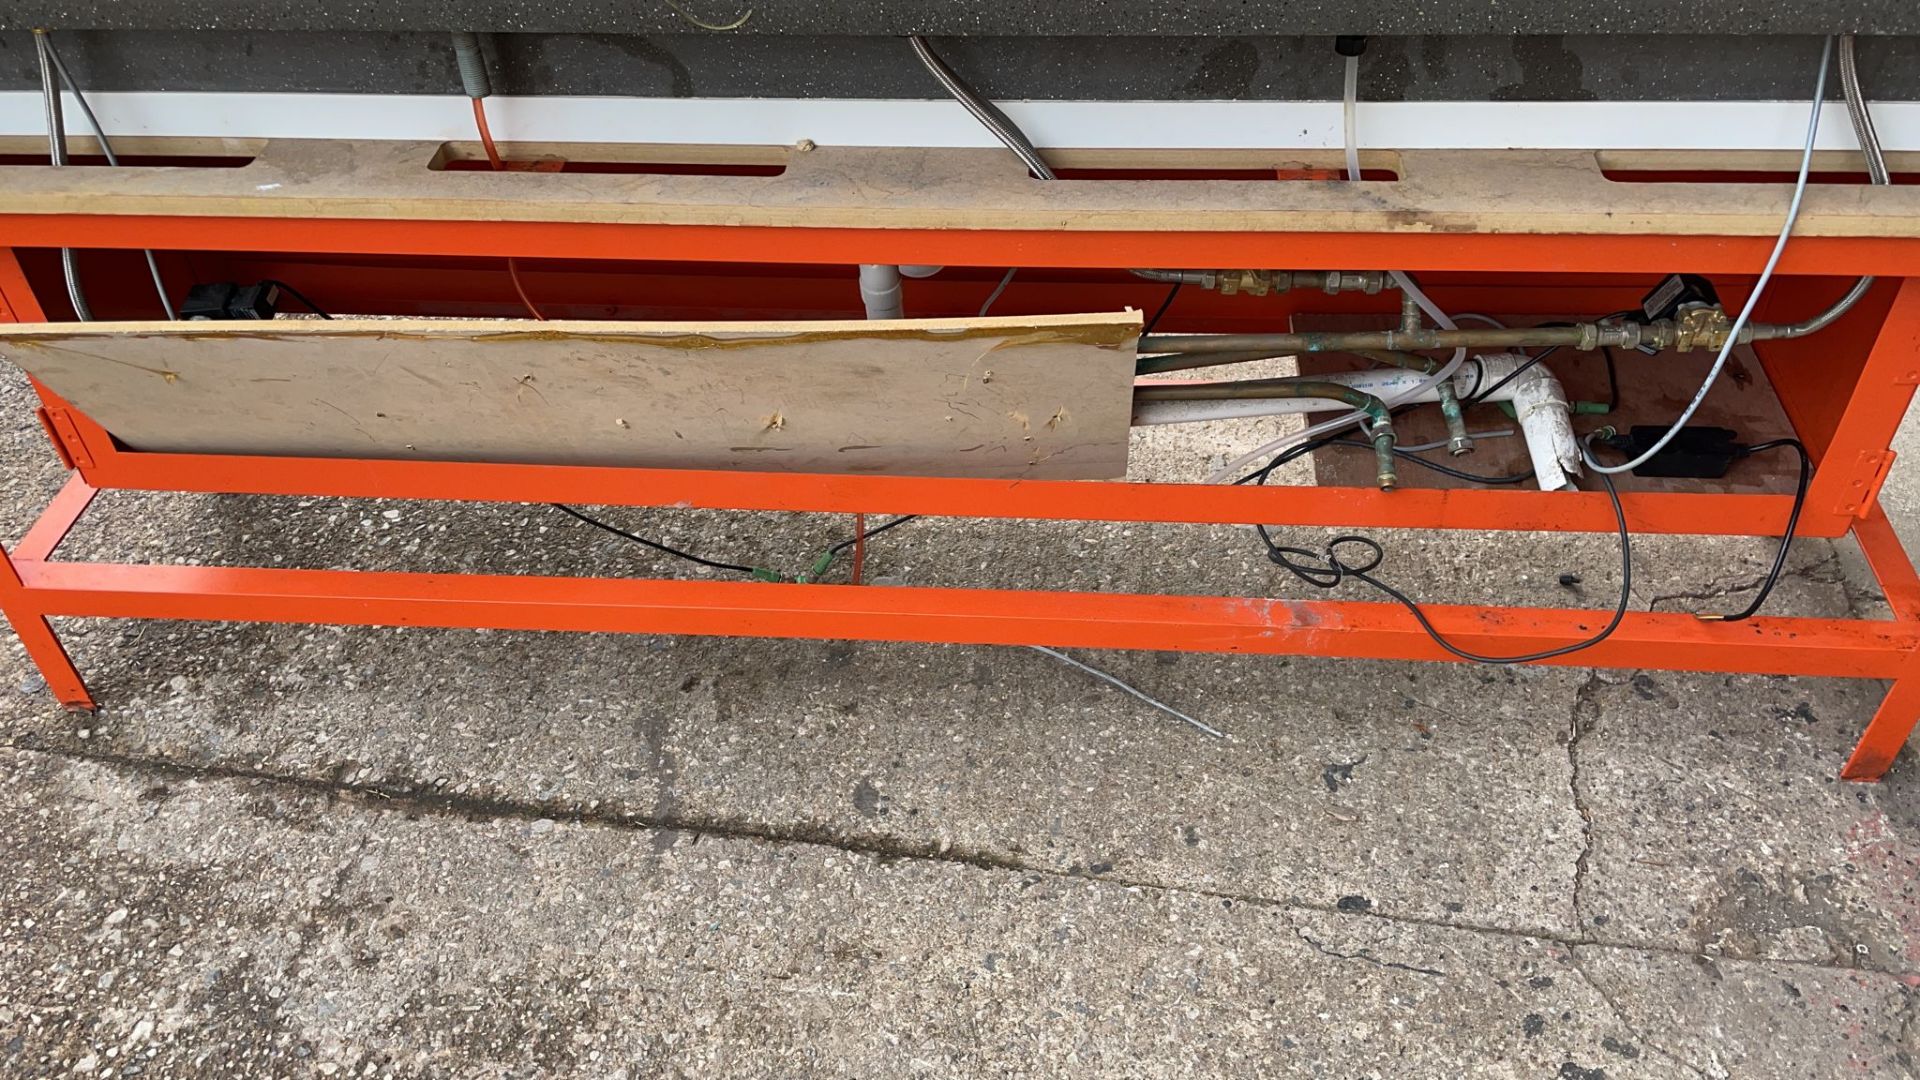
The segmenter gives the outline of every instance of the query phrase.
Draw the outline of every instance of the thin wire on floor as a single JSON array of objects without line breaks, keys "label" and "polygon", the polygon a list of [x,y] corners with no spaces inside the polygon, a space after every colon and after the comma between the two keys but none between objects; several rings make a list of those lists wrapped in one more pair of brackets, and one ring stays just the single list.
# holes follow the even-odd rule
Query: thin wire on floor
[{"label": "thin wire on floor", "polygon": [[1093,676],[1163,712],[1180,720],[1208,735],[1218,739],[1228,739],[1226,733],[1148,695],[1113,675],[1078,660],[1062,652],[1045,646],[1030,645],[1026,647]]},{"label": "thin wire on floor", "polygon": [[[638,535],[593,517],[565,504],[553,503],[553,507],[584,523],[652,550],[708,568],[744,574],[763,579],[769,577],[767,572],[754,567],[708,559]],[[1051,648],[1036,645],[1028,647],[1091,675],[1213,737],[1223,739],[1228,737],[1225,733],[1139,690],[1117,677]],[[850,549],[862,553],[866,540],[918,519],[920,515],[902,515],[869,530],[857,525],[854,537],[833,546],[814,566],[807,579],[814,582],[837,556]],[[865,562],[862,557],[856,560],[855,583],[859,581],[858,564]]]}]

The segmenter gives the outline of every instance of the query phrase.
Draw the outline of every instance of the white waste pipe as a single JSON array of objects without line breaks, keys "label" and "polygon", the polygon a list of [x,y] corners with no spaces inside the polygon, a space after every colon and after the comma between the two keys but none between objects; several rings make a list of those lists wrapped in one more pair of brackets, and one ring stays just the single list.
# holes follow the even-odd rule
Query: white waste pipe
[{"label": "white waste pipe", "polygon": [[886,264],[860,264],[859,269],[859,285],[867,319],[898,319],[904,317],[901,277],[926,278],[938,273],[944,267],[915,265],[897,266]]},{"label": "white waste pipe", "polygon": [[[1536,480],[1543,491],[1571,490],[1570,476],[1582,473],[1579,446],[1570,423],[1571,410],[1560,383],[1543,364],[1536,364],[1499,388],[1487,400],[1512,402],[1530,453]],[[1346,403],[1321,399],[1268,398],[1139,402],[1132,411],[1135,426],[1171,424],[1350,409]],[[1394,368],[1320,374],[1312,377],[1346,385],[1388,401],[1413,389],[1429,377],[1420,372]],[[1454,391],[1463,401],[1478,388],[1498,383],[1529,360],[1521,354],[1499,354],[1475,357],[1479,364],[1466,364],[1453,378]],[[1439,392],[1435,386],[1412,396],[1410,402],[1437,402]]]},{"label": "white waste pipe", "polygon": [[859,269],[859,287],[867,319],[898,319],[903,317],[903,305],[900,267],[888,264],[860,264]]},{"label": "white waste pipe", "polygon": [[[1542,364],[1535,364],[1501,391],[1512,390],[1511,399],[1531,456],[1538,486],[1544,491],[1574,490],[1575,486],[1570,478],[1582,474],[1582,450],[1570,424],[1571,408],[1561,384]],[[1510,372],[1528,359],[1518,354],[1502,354],[1482,359],[1503,361],[1500,369]],[[1499,378],[1504,376],[1494,375],[1490,365],[1487,377]]]}]

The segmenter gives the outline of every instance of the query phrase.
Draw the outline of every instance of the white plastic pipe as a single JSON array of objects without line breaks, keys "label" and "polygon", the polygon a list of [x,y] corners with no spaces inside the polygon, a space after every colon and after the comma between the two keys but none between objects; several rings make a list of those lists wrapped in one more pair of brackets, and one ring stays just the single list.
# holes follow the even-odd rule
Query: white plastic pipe
[{"label": "white plastic pipe", "polygon": [[900,267],[888,264],[860,264],[859,269],[859,287],[867,318],[871,320],[880,319],[899,319],[903,317],[903,301]]},{"label": "white plastic pipe", "polygon": [[[1536,364],[1501,391],[1512,390],[1511,400],[1531,457],[1537,485],[1544,491],[1574,490],[1571,478],[1582,473],[1582,450],[1570,424],[1571,408],[1561,384],[1542,364]],[[1487,377],[1497,379],[1495,361],[1505,361],[1497,366],[1500,372],[1510,372],[1528,359],[1521,354],[1501,354],[1481,359],[1488,363]]]},{"label": "white plastic pipe", "polygon": [[867,319],[898,319],[904,317],[902,286],[902,276],[918,279],[930,277],[940,272],[945,267],[918,265],[860,264],[858,281]]},{"label": "white plastic pipe", "polygon": [[[1497,389],[1488,400],[1512,402],[1526,441],[1537,481],[1542,490],[1557,491],[1571,488],[1569,476],[1581,473],[1580,449],[1570,422],[1571,410],[1561,385],[1544,364],[1537,364]],[[1133,422],[1137,427],[1349,409],[1346,403],[1322,399],[1272,398],[1140,402],[1134,406]],[[1346,385],[1389,401],[1415,390],[1407,402],[1438,402],[1438,386],[1420,387],[1429,377],[1415,371],[1387,368],[1313,376]],[[1476,357],[1481,367],[1469,365],[1452,377],[1455,393],[1463,399],[1480,387],[1498,383],[1529,359],[1516,353]]]},{"label": "white plastic pipe", "polygon": [[[1136,402],[1132,421],[1138,426],[1327,411],[1336,408],[1351,410],[1351,405],[1326,399],[1312,398],[1230,398],[1198,400],[1153,400]],[[1394,368],[1383,368],[1311,376],[1316,379],[1346,385],[1383,399],[1415,390],[1424,377],[1420,372]],[[1146,380],[1135,385],[1230,385],[1224,381],[1219,383],[1164,380]],[[1434,387],[1411,398],[1410,402],[1438,401],[1438,388]],[[1494,394],[1494,400],[1508,400],[1519,379]]]}]

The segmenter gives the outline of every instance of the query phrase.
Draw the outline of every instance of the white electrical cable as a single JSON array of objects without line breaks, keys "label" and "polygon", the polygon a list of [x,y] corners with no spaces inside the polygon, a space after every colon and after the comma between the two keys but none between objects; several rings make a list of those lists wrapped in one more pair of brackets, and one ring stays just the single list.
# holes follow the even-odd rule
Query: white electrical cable
[{"label": "white electrical cable", "polygon": [[1349,180],[1360,180],[1362,175],[1359,159],[1357,135],[1357,90],[1359,59],[1357,54],[1346,57],[1344,74],[1343,113],[1344,143],[1347,172]]},{"label": "white electrical cable", "polygon": [[1806,190],[1825,92],[1833,39],[1829,36],[1823,39],[1822,51],[1796,183],[1783,226],[1770,255],[1711,368],[1687,407],[1655,444],[1633,460],[1619,465],[1602,465],[1594,459],[1589,446],[1582,444],[1582,455],[1589,467],[1600,473],[1620,474],[1639,467],[1662,451],[1688,423],[1712,388],[1735,348],[1740,332],[1747,324],[1771,278],[1795,225]]},{"label": "white electrical cable", "polygon": [[1016,275],[1018,267],[1009,267],[996,286],[982,304],[978,312],[978,317],[985,317],[996,302],[1008,287]]}]

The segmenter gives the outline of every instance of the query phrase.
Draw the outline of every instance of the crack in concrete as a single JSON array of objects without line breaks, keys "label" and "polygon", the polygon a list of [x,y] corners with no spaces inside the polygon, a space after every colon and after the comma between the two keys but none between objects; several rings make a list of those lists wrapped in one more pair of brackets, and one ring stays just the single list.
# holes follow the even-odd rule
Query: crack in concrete
[{"label": "crack in concrete", "polygon": [[[1765,582],[1767,575],[1764,571],[1749,580],[1739,582],[1711,583],[1702,589],[1661,594],[1652,597],[1647,603],[1647,611],[1657,610],[1660,603],[1675,601],[1702,601],[1725,598],[1732,595],[1757,589]],[[1800,567],[1782,570],[1781,581],[1791,578],[1809,581],[1819,584],[1840,584],[1845,592],[1844,571],[1838,566],[1839,558],[1838,552],[1830,552],[1826,558]],[[1816,578],[1815,572],[1834,568],[1834,575]]]},{"label": "crack in concrete", "polygon": [[[1355,909],[1293,897],[1278,898],[1080,869],[1035,865],[1001,853],[899,838],[847,836],[818,825],[781,825],[727,819],[686,817],[662,819],[639,813],[580,809],[552,803],[526,803],[436,790],[429,786],[364,783],[280,774],[232,765],[197,764],[44,743],[27,736],[0,744],[5,749],[116,769],[137,776],[163,780],[240,782],[268,784],[321,796],[331,802],[351,802],[363,810],[473,822],[553,820],[630,832],[669,831],[765,844],[822,847],[875,859],[883,863],[920,861],[1202,898],[1289,912],[1304,912],[1503,938],[1533,945],[1544,942],[1568,948],[1599,948],[1697,959],[1698,950],[1656,943],[1637,943],[1576,936],[1551,930],[1494,926],[1409,914]],[[1782,967],[1920,979],[1920,970],[1802,959],[1781,959],[1720,953],[1715,961],[1763,963]]]},{"label": "crack in concrete", "polygon": [[1640,1045],[1705,1079],[1708,1074],[1691,1061],[1681,1057],[1648,1038],[1638,1027],[1631,1022],[1610,991],[1586,969],[1578,947],[1568,948],[1569,963],[1585,982],[1595,991],[1624,1030]]},{"label": "crack in concrete", "polygon": [[1296,928],[1296,935],[1299,939],[1319,953],[1334,958],[1362,961],[1386,969],[1391,969],[1432,976],[1445,977],[1446,973],[1440,970],[1392,961],[1381,960],[1363,949],[1353,953],[1342,953],[1314,939],[1303,930]]},{"label": "crack in concrete", "polygon": [[1887,617],[1891,613],[1885,611],[1887,600],[1862,551],[1858,548],[1857,541],[1849,540],[1850,548],[1844,553],[1836,548],[1836,579],[1846,603],[1846,612],[1849,618],[1876,620]]},{"label": "crack in concrete", "polygon": [[1584,895],[1590,860],[1594,850],[1593,816],[1585,801],[1582,789],[1579,747],[1582,736],[1597,722],[1600,708],[1597,694],[1608,684],[1596,668],[1576,691],[1573,707],[1570,711],[1568,736],[1565,747],[1568,761],[1568,784],[1571,801],[1582,822],[1582,846],[1575,862],[1571,884],[1571,901],[1576,933],[1583,932],[1587,924]]}]

